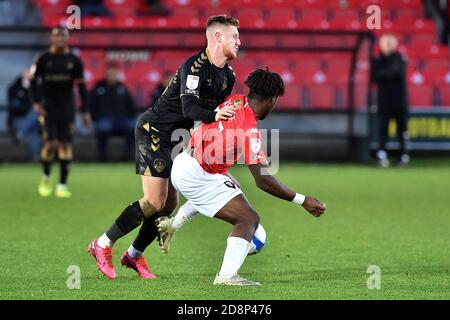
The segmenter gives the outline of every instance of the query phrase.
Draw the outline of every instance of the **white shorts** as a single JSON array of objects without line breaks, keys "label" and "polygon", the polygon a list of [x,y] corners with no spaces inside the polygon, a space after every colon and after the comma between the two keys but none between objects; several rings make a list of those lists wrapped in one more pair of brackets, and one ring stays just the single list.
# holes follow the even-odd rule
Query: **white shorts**
[{"label": "white shorts", "polygon": [[211,174],[205,171],[195,159],[185,152],[183,152],[174,159],[171,172],[171,181],[176,190],[180,192],[193,206],[200,213],[209,217],[212,217],[231,200],[238,195],[242,193],[241,189],[234,185],[229,177],[221,174]]}]

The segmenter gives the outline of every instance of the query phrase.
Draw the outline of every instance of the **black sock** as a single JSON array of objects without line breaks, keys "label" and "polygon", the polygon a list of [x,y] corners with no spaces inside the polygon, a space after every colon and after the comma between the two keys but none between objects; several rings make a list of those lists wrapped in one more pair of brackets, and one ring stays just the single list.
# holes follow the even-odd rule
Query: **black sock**
[{"label": "black sock", "polygon": [[51,161],[41,161],[43,170],[43,172],[47,177],[50,176],[51,168]]},{"label": "black sock", "polygon": [[156,213],[144,221],[140,229],[138,234],[133,243],[133,247],[139,251],[144,252],[147,247],[157,238],[158,232],[156,225],[156,221],[160,216]]},{"label": "black sock", "polygon": [[118,239],[127,234],[133,230],[141,224],[145,217],[139,204],[138,200],[127,207],[116,220],[115,222],[106,233],[107,237],[113,242],[117,241]]},{"label": "black sock", "polygon": [[66,160],[60,160],[60,183],[62,184],[66,184],[67,182],[68,175],[69,173],[70,161]]}]

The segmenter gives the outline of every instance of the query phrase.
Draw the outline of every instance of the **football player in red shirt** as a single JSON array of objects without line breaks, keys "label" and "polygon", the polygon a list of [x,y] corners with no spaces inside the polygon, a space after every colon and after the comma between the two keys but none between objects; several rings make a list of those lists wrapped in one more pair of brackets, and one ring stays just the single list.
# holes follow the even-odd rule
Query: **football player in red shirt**
[{"label": "football player in red shirt", "polygon": [[[280,76],[267,70],[258,69],[250,74],[245,83],[249,88],[248,97],[237,94],[229,96],[218,108],[235,107],[235,116],[229,120],[203,124],[194,130],[188,149],[176,157],[173,164],[171,176],[173,185],[199,213],[226,221],[234,226],[227,240],[227,245],[221,270],[216,276],[213,284],[236,285],[258,285],[260,283],[241,278],[237,273],[249,252],[250,242],[258,227],[260,219],[257,213],[247,200],[236,181],[227,173],[229,168],[243,157],[259,188],[274,196],[300,205],[315,217],[321,217],[327,206],[314,198],[294,192],[267,172],[268,164],[265,154],[261,149],[261,134],[257,127],[257,121],[266,118],[276,105],[278,98],[284,94],[284,83]],[[182,213],[178,213],[174,218],[163,217],[158,220],[161,248],[167,253],[172,235],[183,223],[192,217],[184,217]]]}]

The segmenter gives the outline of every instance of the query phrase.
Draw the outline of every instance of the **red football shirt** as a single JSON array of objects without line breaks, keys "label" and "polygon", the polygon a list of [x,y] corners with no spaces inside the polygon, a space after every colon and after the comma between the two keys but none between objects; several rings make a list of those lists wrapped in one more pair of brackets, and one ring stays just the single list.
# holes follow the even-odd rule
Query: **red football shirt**
[{"label": "red football shirt", "polygon": [[254,113],[248,102],[247,96],[235,94],[228,97],[218,108],[233,106],[237,109],[234,117],[226,121],[215,122],[208,124],[203,124],[194,130],[190,142],[190,148],[194,147],[194,157],[205,171],[212,174],[216,173],[225,174],[231,166],[238,162],[243,157],[246,165],[262,163],[267,163],[267,159],[262,149],[261,138],[261,134],[259,130],[256,126],[257,121]]}]

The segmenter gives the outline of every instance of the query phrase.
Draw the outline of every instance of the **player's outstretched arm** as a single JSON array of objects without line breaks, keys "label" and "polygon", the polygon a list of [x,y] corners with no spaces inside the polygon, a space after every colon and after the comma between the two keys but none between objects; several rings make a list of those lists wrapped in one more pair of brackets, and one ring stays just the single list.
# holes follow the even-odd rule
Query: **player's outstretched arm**
[{"label": "player's outstretched arm", "polygon": [[262,164],[254,164],[248,166],[254,178],[256,184],[259,188],[267,193],[279,198],[299,204],[303,206],[305,210],[314,216],[317,217],[321,216],[324,212],[326,208],[326,205],[321,203],[320,201],[315,198],[308,196],[304,196],[300,194],[296,193],[290,189],[285,185],[281,183],[274,177],[267,172],[266,167]]}]

